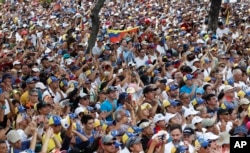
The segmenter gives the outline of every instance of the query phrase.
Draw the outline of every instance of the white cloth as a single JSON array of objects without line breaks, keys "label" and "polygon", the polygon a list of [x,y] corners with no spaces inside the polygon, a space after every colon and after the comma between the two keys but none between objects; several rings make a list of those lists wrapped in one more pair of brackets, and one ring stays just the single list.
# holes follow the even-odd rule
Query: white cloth
[{"label": "white cloth", "polygon": [[136,66],[136,68],[139,68],[141,66],[145,65],[145,64],[148,59],[147,55],[146,57],[145,55],[143,59],[139,58],[140,57],[135,58]]}]

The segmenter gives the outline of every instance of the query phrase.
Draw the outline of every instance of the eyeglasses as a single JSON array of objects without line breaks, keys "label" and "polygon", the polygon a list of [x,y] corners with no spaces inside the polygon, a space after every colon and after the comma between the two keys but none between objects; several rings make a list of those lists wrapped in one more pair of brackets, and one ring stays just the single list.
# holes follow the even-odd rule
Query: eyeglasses
[{"label": "eyeglasses", "polygon": [[104,143],[104,145],[109,146],[115,145],[115,142],[112,142],[108,143]]}]

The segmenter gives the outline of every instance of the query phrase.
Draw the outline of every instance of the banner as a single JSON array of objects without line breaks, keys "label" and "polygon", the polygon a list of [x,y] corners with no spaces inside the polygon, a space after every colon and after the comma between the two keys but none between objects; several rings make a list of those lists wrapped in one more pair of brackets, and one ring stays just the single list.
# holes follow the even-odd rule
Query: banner
[{"label": "banner", "polygon": [[108,30],[108,34],[109,36],[110,42],[115,43],[119,42],[122,38],[124,38],[125,35],[129,33],[136,33],[139,28],[140,27],[137,27],[133,28],[125,30]]}]

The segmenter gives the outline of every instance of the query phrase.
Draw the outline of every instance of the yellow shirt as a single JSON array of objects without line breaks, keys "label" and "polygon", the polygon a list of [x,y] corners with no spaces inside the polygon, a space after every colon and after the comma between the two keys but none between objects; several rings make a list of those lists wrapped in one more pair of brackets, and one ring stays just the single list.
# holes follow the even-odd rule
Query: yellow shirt
[{"label": "yellow shirt", "polygon": [[[50,138],[48,145],[47,153],[48,152],[49,152],[53,150],[56,146],[55,141],[54,142],[53,138]],[[62,143],[62,139],[60,135],[60,133],[56,134],[54,134],[54,137],[61,143]],[[42,144],[44,144],[46,136],[47,135],[43,135],[42,140]]]},{"label": "yellow shirt", "polygon": [[21,95],[20,100],[20,102],[25,106],[28,101],[29,97],[29,95],[28,91],[26,91]]}]

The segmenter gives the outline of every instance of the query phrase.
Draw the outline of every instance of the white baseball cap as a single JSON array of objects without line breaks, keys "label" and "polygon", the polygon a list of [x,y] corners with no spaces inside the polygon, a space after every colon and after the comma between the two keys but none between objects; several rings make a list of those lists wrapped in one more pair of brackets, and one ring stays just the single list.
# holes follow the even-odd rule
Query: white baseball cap
[{"label": "white baseball cap", "polygon": [[186,109],[184,113],[184,116],[185,118],[189,116],[190,115],[196,115],[200,112],[193,109]]},{"label": "white baseball cap", "polygon": [[192,125],[195,125],[197,123],[201,123],[203,120],[201,117],[197,116],[195,116],[192,120]]},{"label": "white baseball cap", "polygon": [[176,116],[176,114],[168,113],[166,113],[165,118],[166,123],[169,123],[169,120]]},{"label": "white baseball cap", "polygon": [[160,112],[158,115],[157,113],[154,117],[153,122],[154,124],[158,122],[159,121],[165,120],[165,118]]}]

